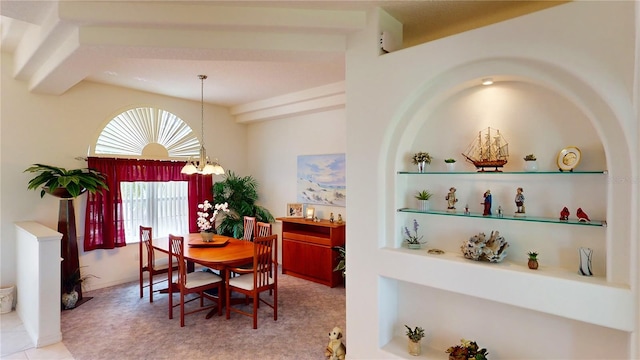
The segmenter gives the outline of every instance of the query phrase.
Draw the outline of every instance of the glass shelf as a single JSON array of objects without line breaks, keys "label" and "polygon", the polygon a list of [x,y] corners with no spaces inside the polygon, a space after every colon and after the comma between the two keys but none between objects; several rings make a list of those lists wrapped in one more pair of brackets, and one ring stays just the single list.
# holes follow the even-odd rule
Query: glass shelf
[{"label": "glass shelf", "polygon": [[473,174],[475,175],[480,174],[503,175],[519,174],[534,175],[568,175],[591,174],[608,174],[608,170],[600,170],[596,171],[575,171],[571,172],[553,171],[539,171],[535,172],[517,171],[498,172],[488,171],[438,171],[428,172],[406,171],[398,171],[397,174],[410,175],[460,175]]},{"label": "glass shelf", "polygon": [[432,215],[457,216],[459,217],[476,218],[500,220],[510,220],[530,222],[541,223],[549,223],[562,224],[586,226],[606,227],[608,223],[604,220],[592,220],[589,222],[583,222],[573,219],[562,221],[558,219],[529,216],[521,216],[503,215],[501,218],[496,215],[484,216],[480,213],[474,213],[464,214],[464,211],[459,210],[456,212],[440,211],[436,210],[422,211],[417,209],[407,208],[402,208],[397,210],[399,212],[414,213],[418,213]]}]

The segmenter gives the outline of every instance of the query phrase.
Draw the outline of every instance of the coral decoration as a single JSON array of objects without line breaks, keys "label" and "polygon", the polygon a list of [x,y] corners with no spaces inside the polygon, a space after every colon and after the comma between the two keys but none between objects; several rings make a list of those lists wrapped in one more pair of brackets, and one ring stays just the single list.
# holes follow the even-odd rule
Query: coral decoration
[{"label": "coral decoration", "polygon": [[464,258],[480,261],[492,262],[496,263],[501,261],[507,256],[506,249],[510,246],[503,237],[499,235],[499,231],[492,231],[490,236],[488,239],[484,233],[479,233],[463,243],[461,248]]}]

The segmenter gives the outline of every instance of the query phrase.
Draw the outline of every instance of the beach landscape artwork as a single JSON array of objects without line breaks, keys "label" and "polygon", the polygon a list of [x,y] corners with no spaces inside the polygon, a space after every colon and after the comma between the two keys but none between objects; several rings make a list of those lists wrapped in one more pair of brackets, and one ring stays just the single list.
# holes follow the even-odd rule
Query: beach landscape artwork
[{"label": "beach landscape artwork", "polygon": [[301,203],[318,204],[332,206],[340,206],[344,207],[346,204],[346,166],[345,153],[340,154],[308,155],[299,155],[297,161],[297,201]]}]

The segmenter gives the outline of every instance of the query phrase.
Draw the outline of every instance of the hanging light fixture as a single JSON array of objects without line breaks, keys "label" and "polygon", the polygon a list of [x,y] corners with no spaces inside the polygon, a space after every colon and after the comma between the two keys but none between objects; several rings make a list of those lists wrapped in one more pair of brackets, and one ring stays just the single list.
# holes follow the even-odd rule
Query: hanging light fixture
[{"label": "hanging light fixture", "polygon": [[182,168],[181,173],[189,175],[196,174],[211,175],[209,174],[221,175],[225,173],[225,171],[217,161],[218,160],[212,162],[206,154],[206,150],[204,146],[204,81],[208,77],[205,75],[197,75],[201,81],[201,144],[198,158],[190,157],[186,165]]}]

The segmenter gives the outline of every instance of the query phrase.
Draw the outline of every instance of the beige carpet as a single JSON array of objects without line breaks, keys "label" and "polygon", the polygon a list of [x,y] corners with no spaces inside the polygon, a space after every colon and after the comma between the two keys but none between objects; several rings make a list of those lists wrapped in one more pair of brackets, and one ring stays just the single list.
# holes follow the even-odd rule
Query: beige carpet
[{"label": "beige carpet", "polygon": [[76,360],[119,359],[238,359],[325,359],[324,350],[329,340],[328,333],[335,325],[345,329],[345,287],[331,288],[290,276],[279,274],[278,320],[274,322],[272,309],[263,305],[259,308],[258,330],[252,329],[252,318],[231,312],[231,319],[227,321],[223,312],[222,316],[205,319],[205,312],[185,316],[185,328],[180,328],[179,309],[175,309],[173,320],[168,320],[168,299],[166,294],[154,294],[154,303],[149,303],[148,296],[140,299],[137,282],[86,292],[83,296],[93,296],[91,300],[72,310],[62,312],[62,324],[63,342]]}]

